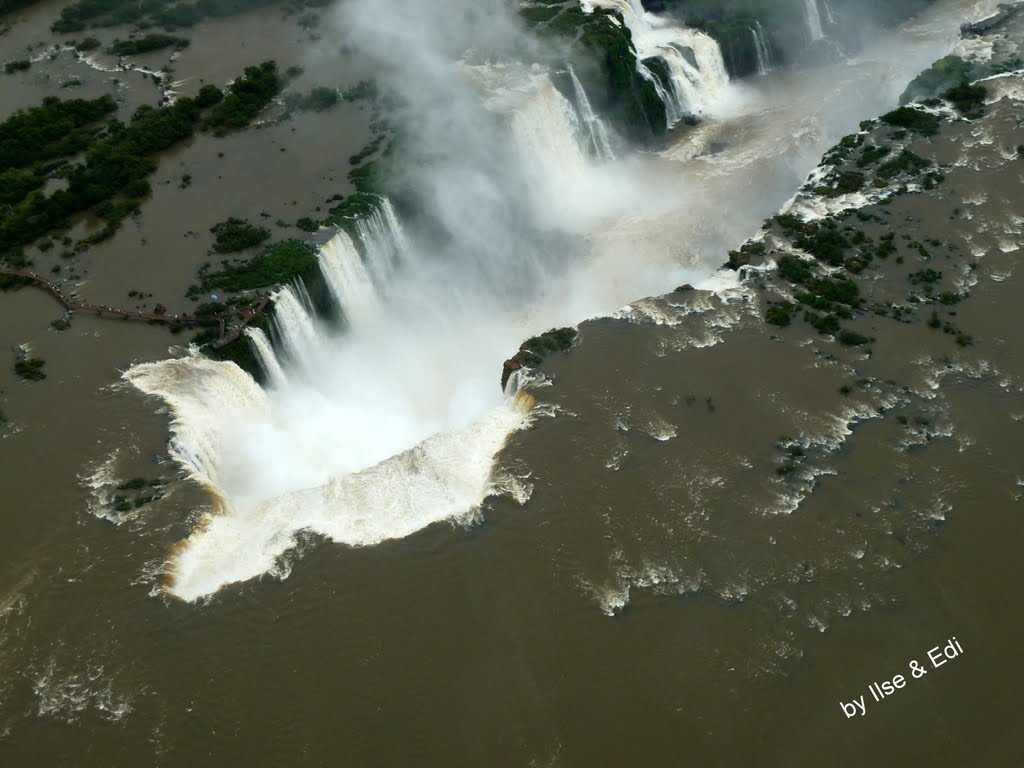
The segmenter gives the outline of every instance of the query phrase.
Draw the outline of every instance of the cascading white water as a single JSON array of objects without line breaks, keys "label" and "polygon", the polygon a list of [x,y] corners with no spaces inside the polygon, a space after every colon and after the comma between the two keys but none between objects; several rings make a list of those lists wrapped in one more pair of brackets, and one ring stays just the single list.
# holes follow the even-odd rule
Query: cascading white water
[{"label": "cascading white water", "polygon": [[834,13],[829,0],[823,0],[823,4],[825,11],[826,19],[829,24],[835,26],[837,23]]},{"label": "cascading white water", "polygon": [[824,35],[818,4],[818,0],[805,0],[805,20],[811,42],[815,42],[822,39]]},{"label": "cascading white water", "polygon": [[514,154],[522,176],[529,185],[535,198],[534,209],[539,220],[546,226],[556,224],[557,217],[546,220],[566,205],[567,201],[577,199],[590,184],[592,167],[582,145],[587,139],[586,120],[579,115],[573,105],[554,85],[548,72],[537,66],[487,64],[464,67],[467,73],[484,94],[484,105],[490,111],[503,117],[510,130]]},{"label": "cascading white water", "polygon": [[[715,40],[702,32],[679,26],[671,20],[646,12],[639,0],[581,0],[581,8],[588,13],[597,7],[618,11],[629,29],[637,55],[637,67],[642,76],[653,82],[667,108],[670,126],[687,115],[703,115],[711,113],[728,88],[729,76],[720,48]],[[668,67],[671,92],[666,92],[659,79],[643,62],[651,58],[662,58]]]},{"label": "cascading white water", "polygon": [[590,141],[598,157],[604,160],[614,160],[614,153],[612,149],[607,129],[602,120],[595,114],[582,84],[571,65],[568,70],[573,86],[576,99],[580,112],[580,116],[588,130]]},{"label": "cascading white water", "polygon": [[534,174],[549,174],[554,168],[566,180],[579,179],[587,165],[587,160],[576,138],[579,128],[578,118],[571,104],[554,86],[546,74],[537,77],[544,81],[512,115],[513,132],[519,139],[525,162],[529,163]]},{"label": "cascading white water", "polygon": [[366,253],[366,261],[373,275],[379,290],[385,290],[399,265],[408,258],[410,248],[391,202],[386,197],[382,197],[372,213],[359,219],[356,224],[357,231]]},{"label": "cascading white water", "polygon": [[774,65],[772,53],[762,26],[759,21],[755,21],[755,27],[750,30],[752,34],[756,55],[758,74],[763,76],[773,69]]},{"label": "cascading white water", "polygon": [[[512,432],[530,423],[526,396],[508,399],[497,388],[502,361],[530,334],[618,308],[625,302],[689,279],[694,280],[771,213],[833,140],[894,101],[913,74],[948,51],[948,22],[919,40],[912,34],[856,67],[826,68],[775,104],[758,103],[725,150],[675,160],[668,151],[594,165],[572,140],[581,130],[573,108],[543,73],[520,65],[481,101],[479,80],[451,62],[452,50],[433,47],[451,25],[450,9],[414,0],[362,0],[341,5],[363,13],[345,22],[361,34],[366,54],[390,62],[397,47],[407,53],[390,83],[412,107],[409,137],[431,164],[406,169],[420,193],[419,203],[447,238],[432,238],[429,251],[415,236],[382,290],[369,266],[380,309],[374,322],[350,325],[334,334],[313,318],[298,286],[279,294],[278,336],[285,353],[279,384],[264,390],[235,365],[196,356],[135,366],[124,375],[142,391],[161,397],[171,410],[171,454],[212,496],[212,510],[170,554],[167,590],[188,601],[214,593],[227,584],[289,569],[286,555],[304,530],[356,547],[404,536],[440,520],[469,521],[487,494],[515,492],[515,481],[496,472],[495,454]],[[488,0],[461,0],[466,18],[484,18],[457,46],[460,52],[492,31],[495,18],[477,12]],[[586,245],[567,266],[563,250],[547,249],[549,229],[560,246],[579,234]],[[709,133],[740,124],[703,125]],[[494,65],[478,70],[501,79]],[[853,79],[837,89],[838,75]],[[512,22],[498,32],[514,35]],[[268,372],[277,359],[267,354]],[[374,244],[361,243],[364,256]]]},{"label": "cascading white water", "polygon": [[312,307],[304,287],[300,284],[284,287],[273,297],[275,309],[274,329],[282,345],[294,361],[301,362],[305,360],[308,352],[315,348],[319,332]]},{"label": "cascading white water", "polygon": [[286,381],[286,376],[269,340],[260,328],[246,328],[245,335],[249,341],[270,385],[276,387],[282,387]]},{"label": "cascading white water", "polygon": [[[372,324],[377,317],[379,310],[378,294],[360,254],[348,233],[339,229],[334,236],[320,248],[320,266],[337,305],[341,308],[350,329],[358,330]],[[375,256],[386,250],[376,244],[376,239],[366,239],[367,250]],[[394,266],[389,261],[388,269],[393,270]]]}]

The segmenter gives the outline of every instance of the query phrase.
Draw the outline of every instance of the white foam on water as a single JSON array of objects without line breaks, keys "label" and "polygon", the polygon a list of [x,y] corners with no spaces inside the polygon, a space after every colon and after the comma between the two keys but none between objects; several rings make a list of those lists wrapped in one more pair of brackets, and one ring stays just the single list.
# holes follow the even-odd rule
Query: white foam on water
[{"label": "white foam on water", "polygon": [[[511,433],[530,423],[525,402],[501,394],[497,382],[503,359],[531,334],[601,313],[672,285],[666,277],[707,275],[709,260],[720,258],[722,203],[733,204],[740,186],[718,188],[661,156],[594,163],[579,139],[592,137],[585,109],[564,97],[541,67],[491,63],[460,68],[436,51],[411,50],[422,39],[410,38],[410,61],[425,65],[429,81],[461,84],[447,95],[460,99],[472,90],[473,106],[459,101],[460,113],[489,140],[444,156],[448,164],[431,172],[440,201],[433,209],[457,246],[439,256],[409,247],[388,204],[357,225],[358,242],[337,235],[321,252],[322,269],[346,323],[339,331],[317,320],[300,284],[276,294],[275,349],[259,352],[275,385],[264,391],[236,365],[193,356],[134,366],[124,376],[141,391],[162,398],[171,412],[171,454],[211,495],[192,534],[169,553],[166,590],[188,601],[209,596],[225,585],[269,573],[285,575],[303,531],[350,546],[367,546],[413,533],[438,521],[469,522],[491,492],[522,499],[530,492],[525,480],[497,473],[495,457]],[[689,111],[717,109],[728,83],[717,45],[708,37],[645,13],[639,3],[609,2],[640,30],[633,40],[668,62],[676,95]],[[512,213],[529,219],[526,229],[587,237],[592,250],[573,264],[561,254],[523,253],[529,239],[503,219],[514,194],[529,199]],[[730,301],[727,295],[708,320],[713,332],[758,311],[757,302]],[[775,121],[779,157],[790,157],[794,120]],[[407,32],[409,27],[388,23],[374,29],[374,42]],[[454,129],[446,102],[442,115],[424,114],[422,123]],[[765,153],[736,154],[726,173],[734,179],[747,161]],[[381,20],[369,7],[354,28],[364,32]],[[625,605],[629,589],[609,591],[609,607]],[[712,256],[689,243],[698,238],[715,245]],[[529,299],[509,300],[509,289],[519,288]],[[409,3],[403,9],[425,13],[431,9]],[[531,270],[543,280],[516,279]],[[477,153],[462,165],[463,150]],[[480,211],[495,217],[481,223]]]},{"label": "white foam on water", "polygon": [[364,470],[331,478],[323,485],[251,504],[223,500],[224,508],[208,514],[176,554],[171,573],[173,594],[188,601],[203,597],[226,585],[277,571],[282,556],[294,546],[300,531],[309,531],[350,546],[368,546],[409,535],[439,521],[469,522],[483,499],[502,484],[492,478],[493,459],[510,433],[527,425],[528,411],[508,402],[490,412],[463,430],[435,434],[412,448]]},{"label": "white foam on water", "polygon": [[103,719],[112,723],[119,723],[133,711],[134,695],[118,689],[113,678],[101,664],[87,663],[81,672],[69,672],[61,667],[54,657],[42,669],[32,672],[32,686],[36,699],[37,712],[38,716],[75,724],[87,710],[93,710]]}]

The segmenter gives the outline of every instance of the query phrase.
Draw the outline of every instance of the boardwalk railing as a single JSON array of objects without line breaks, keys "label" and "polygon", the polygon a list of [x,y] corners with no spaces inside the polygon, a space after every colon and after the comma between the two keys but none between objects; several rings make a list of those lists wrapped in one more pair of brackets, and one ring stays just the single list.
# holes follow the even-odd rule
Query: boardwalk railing
[{"label": "boardwalk railing", "polygon": [[[255,316],[265,308],[270,299],[269,294],[261,293],[257,304],[224,312],[199,316],[191,314],[150,313],[82,302],[74,301],[63,292],[55,283],[36,273],[0,267],[0,274],[27,280],[45,290],[69,312],[92,312],[101,317],[107,316],[138,320],[161,324],[175,324],[191,328],[208,324],[212,321],[219,321],[219,338],[210,344],[215,348],[220,348],[238,339]],[[225,337],[226,321],[235,316],[242,320],[241,325],[229,335]]]}]

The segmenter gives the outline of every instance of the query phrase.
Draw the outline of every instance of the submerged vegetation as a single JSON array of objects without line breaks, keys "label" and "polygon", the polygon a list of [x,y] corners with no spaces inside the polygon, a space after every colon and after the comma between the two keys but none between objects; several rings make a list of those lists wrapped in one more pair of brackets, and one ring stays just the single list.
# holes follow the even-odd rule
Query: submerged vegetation
[{"label": "submerged vegetation", "polygon": [[[974,345],[974,338],[960,329],[954,321],[956,307],[968,297],[968,293],[943,286],[947,271],[935,267],[939,258],[950,259],[956,251],[934,238],[914,239],[914,235],[905,231],[899,239],[886,216],[867,209],[849,209],[809,221],[792,212],[780,214],[765,222],[766,236],[782,247],[780,251],[753,250],[753,243],[730,255],[729,266],[738,269],[758,256],[775,261],[778,297],[767,300],[764,318],[768,327],[785,328],[801,319],[820,334],[832,336],[842,346],[862,348],[868,356],[876,340],[855,327],[862,317],[889,318],[900,323],[925,322],[923,309],[927,309],[926,326],[952,336],[960,347]],[[945,173],[931,160],[906,149],[880,142],[891,124],[936,136],[944,118],[907,107],[882,117],[881,124],[863,124],[864,133],[846,137],[825,156],[825,163],[833,166],[824,183],[802,191],[832,198],[834,189],[868,184],[873,166],[875,179],[868,186],[890,189],[877,203],[884,208],[896,195],[908,193],[913,181],[919,190],[930,191],[945,180]],[[962,94],[967,109],[977,109],[984,98],[984,89],[964,85]],[[880,262],[889,261],[884,270],[891,276],[903,275],[911,288],[900,287],[898,279],[879,281]],[[865,270],[873,270],[868,299],[864,298],[858,275]],[[946,97],[952,102],[961,95],[959,90]],[[859,170],[854,178],[851,164]]]},{"label": "submerged vegetation", "polygon": [[284,100],[286,111],[308,111],[321,112],[334,106],[341,101],[341,97],[335,89],[324,86],[315,86],[305,95],[293,92],[285,95]]},{"label": "submerged vegetation", "polygon": [[153,33],[137,38],[122,41],[116,39],[111,46],[107,49],[109,53],[121,56],[136,55],[172,47],[176,50],[181,50],[189,45],[189,40],[160,33]]},{"label": "submerged vegetation", "polygon": [[[164,107],[140,106],[126,124],[114,119],[100,122],[117,109],[117,103],[108,95],[93,100],[45,98],[40,106],[17,112],[0,124],[0,257],[12,263],[24,263],[14,250],[72,223],[71,216],[90,210],[103,222],[102,228],[80,240],[80,247],[111,237],[126,217],[137,211],[140,200],[150,194],[149,175],[157,168],[156,154],[191,136],[201,123],[204,110],[210,110],[205,122],[222,134],[229,128],[242,128],[269,103],[280,87],[275,62],[249,67],[232,85],[226,98],[214,86],[204,86],[196,99],[182,98]],[[217,244],[230,250],[255,245],[267,238],[249,228],[226,225]],[[48,194],[41,189],[49,179],[61,179],[64,185]],[[84,152],[82,160],[73,163],[70,158]]]},{"label": "submerged vegetation", "polygon": [[31,66],[31,62],[23,59],[24,60],[14,60],[6,62],[3,68],[5,74],[13,74],[17,72],[28,70]]},{"label": "submerged vegetation", "polygon": [[222,100],[216,103],[205,123],[206,126],[214,128],[217,134],[223,135],[227,129],[244,127],[263,111],[280,90],[283,84],[274,61],[268,61],[256,66],[246,67],[242,76],[231,84]]},{"label": "submerged vegetation", "polygon": [[214,250],[219,253],[228,253],[237,252],[258,245],[270,238],[270,231],[237,218],[232,217],[227,220],[213,226],[210,230],[215,236]]},{"label": "submerged vegetation", "polygon": [[39,381],[46,378],[46,373],[42,370],[45,365],[45,361],[39,358],[24,356],[16,361],[14,367],[14,371],[21,379],[32,381]]},{"label": "submerged vegetation", "polygon": [[[107,27],[133,23],[143,26],[157,26],[170,29],[177,27],[191,27],[207,18],[222,18],[273,5],[280,0],[199,0],[168,3],[163,0],[75,0],[62,10],[60,16],[51,28],[57,33],[74,33],[88,28]],[[305,0],[303,4],[311,6],[325,5],[327,0]],[[11,2],[25,4],[25,0],[5,0]]]}]

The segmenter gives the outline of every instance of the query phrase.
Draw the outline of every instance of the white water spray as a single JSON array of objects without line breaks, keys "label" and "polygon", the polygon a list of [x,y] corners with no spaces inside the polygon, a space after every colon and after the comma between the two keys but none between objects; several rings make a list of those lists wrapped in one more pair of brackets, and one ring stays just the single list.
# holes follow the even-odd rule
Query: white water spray
[{"label": "white water spray", "polygon": [[[496,470],[495,456],[511,433],[529,423],[528,400],[505,398],[497,386],[502,362],[532,333],[620,307],[624,302],[679,283],[684,261],[698,275],[777,207],[830,141],[895,98],[919,68],[941,56],[948,25],[938,25],[937,43],[904,38],[898,52],[872,65],[829,70],[779,99],[780,108],[748,115],[732,146],[720,152],[675,162],[667,152],[594,165],[573,139],[583,131],[575,111],[544,73],[519,64],[513,77],[484,66],[470,77],[448,50],[433,48],[454,25],[451,12],[415,0],[367,0],[344,5],[346,26],[387,64],[396,48],[407,52],[392,80],[413,111],[406,116],[419,149],[437,162],[405,169],[415,180],[421,204],[444,234],[426,246],[417,232],[402,246],[367,242],[367,231],[392,231],[384,205],[378,222],[359,229],[359,242],[335,241],[340,267],[322,252],[325,277],[340,269],[347,278],[331,288],[349,322],[334,332],[313,317],[300,285],[278,294],[277,339],[284,363],[255,331],[251,337],[275,386],[264,391],[236,366],[196,356],[135,366],[125,376],[142,391],[161,397],[171,410],[171,454],[211,495],[211,510],[170,556],[167,590],[186,600],[202,598],[227,584],[289,569],[287,554],[304,530],[355,547],[408,535],[438,521],[467,522],[488,494],[514,491],[515,481]],[[484,19],[454,35],[455,58],[471,44],[500,46],[516,27],[495,28],[494,15],[474,13],[485,0],[461,0],[465,18]],[[567,252],[565,233],[584,234],[595,252]],[[878,87],[879,73],[900,72],[890,100]],[[825,132],[802,132],[803,122],[829,119],[837,124]],[[368,255],[381,247],[392,268],[379,271]],[[477,82],[488,72],[499,80],[491,90]],[[837,74],[862,84],[836,87]],[[546,248],[549,230],[557,235],[558,248]]]},{"label": "white water spray", "polygon": [[366,250],[366,261],[373,273],[379,290],[385,290],[393,277],[396,269],[409,258],[410,246],[401,227],[391,202],[386,197],[382,197],[372,213],[359,219],[356,226],[360,239]]},{"label": "white water spray", "polygon": [[[360,254],[350,236],[343,230],[339,230],[320,250],[320,266],[337,305],[341,308],[348,326],[355,331],[368,327],[376,320],[380,309],[377,292]],[[367,250],[377,255],[384,249],[363,240],[368,243]],[[393,270],[393,265],[388,261],[382,259],[382,269]]]},{"label": "white water spray", "polygon": [[583,86],[571,65],[568,70],[574,89],[575,96],[582,120],[588,131],[591,144],[597,156],[604,160],[614,160],[614,155],[606,126],[594,112]]},{"label": "white water spray", "polygon": [[262,330],[258,328],[246,328],[245,335],[250,342],[263,371],[266,375],[268,383],[274,387],[280,387],[284,385],[287,378],[281,365],[277,358],[270,341]]},{"label": "white water spray", "polygon": [[828,24],[835,26],[837,23],[834,13],[829,0],[823,0],[823,4]]},{"label": "white water spray", "polygon": [[[619,12],[630,31],[637,56],[637,68],[641,75],[654,84],[666,106],[670,125],[689,115],[701,116],[711,114],[728,89],[729,77],[718,43],[714,39],[700,31],[685,28],[668,19],[646,12],[639,0],[581,0],[581,6],[585,12],[592,12],[596,6]],[[667,65],[669,76],[669,91],[643,61],[659,57]]]},{"label": "white water spray", "polygon": [[818,0],[804,0],[805,8],[805,20],[811,42],[815,42],[824,38],[824,36],[818,4]]},{"label": "white water spray", "polygon": [[773,57],[763,27],[759,21],[755,21],[755,27],[750,30],[752,34],[756,54],[758,74],[764,76],[774,68]]}]

